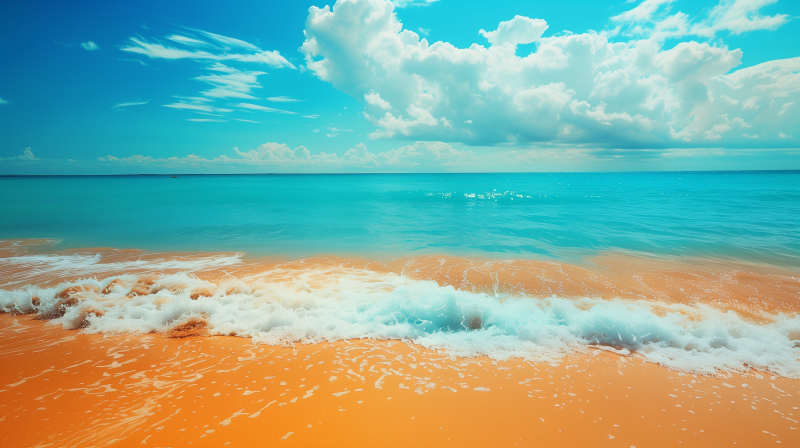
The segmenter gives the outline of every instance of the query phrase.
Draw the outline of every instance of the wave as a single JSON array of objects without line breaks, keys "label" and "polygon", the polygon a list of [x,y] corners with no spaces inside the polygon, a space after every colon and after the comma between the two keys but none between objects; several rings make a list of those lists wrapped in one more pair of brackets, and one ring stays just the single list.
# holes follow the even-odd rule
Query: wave
[{"label": "wave", "polygon": [[82,276],[113,272],[132,272],[141,271],[154,272],[171,270],[191,272],[209,269],[219,268],[241,264],[242,254],[198,256],[196,255],[179,258],[174,257],[162,258],[144,258],[140,256],[132,259],[114,260],[99,253],[76,253],[74,254],[27,254],[4,258],[0,258],[0,273],[6,282],[0,286],[6,286],[30,279],[35,276],[51,276],[55,275],[59,277]]},{"label": "wave", "polygon": [[549,297],[540,298],[514,294],[470,292],[424,280],[416,280],[394,273],[340,267],[298,269],[276,268],[241,277],[225,276],[219,281],[202,280],[186,272],[152,275],[123,275],[61,283],[54,287],[27,286],[13,290],[0,290],[0,310],[16,313],[32,313],[55,324],[92,333],[161,333],[173,337],[197,335],[232,335],[252,338],[254,343],[272,344],[313,343],[361,338],[397,339],[461,356],[488,356],[497,360],[516,357],[534,361],[557,362],[565,357],[600,348],[688,372],[713,375],[756,369],[791,378],[800,378],[800,315],[764,312],[762,322],[749,321],[732,311],[725,312],[708,305],[673,304],[641,300]]}]

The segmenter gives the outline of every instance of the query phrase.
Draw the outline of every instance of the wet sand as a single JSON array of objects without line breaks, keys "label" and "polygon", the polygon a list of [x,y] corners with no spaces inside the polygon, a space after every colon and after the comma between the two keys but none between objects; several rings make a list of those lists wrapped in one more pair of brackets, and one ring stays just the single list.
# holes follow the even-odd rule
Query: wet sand
[{"label": "wet sand", "polygon": [[512,360],[497,363],[485,358],[460,359],[400,342],[360,340],[288,347],[253,345],[248,339],[232,337],[199,337],[172,339],[159,335],[96,335],[67,330],[27,316],[1,314],[0,327],[0,447],[190,446],[547,446],[671,447],[678,446],[800,446],[800,381],[755,373],[715,378],[687,374],[598,350],[553,365]]},{"label": "wet sand", "polygon": [[[762,371],[712,377],[684,373],[594,347],[568,356],[556,364],[457,357],[397,341],[359,340],[288,346],[255,345],[247,337],[209,336],[203,323],[187,322],[162,334],[93,334],[66,329],[42,315],[6,312],[0,318],[0,447],[190,446],[403,446],[414,445],[493,446],[597,446],[630,447],[691,446],[800,446],[800,380],[778,377]],[[218,289],[190,291],[192,299],[227,294],[225,279],[284,282],[301,272],[317,270],[324,276],[345,269],[398,274],[474,292],[519,294],[534,298],[551,297],[643,300],[657,304],[707,305],[738,314],[755,323],[768,322],[777,314],[800,314],[800,277],[795,270],[717,260],[657,260],[610,253],[574,264],[531,260],[499,260],[436,256],[401,258],[384,263],[355,257],[321,256],[299,260],[242,257],[230,253],[159,253],[101,248],[49,251],[49,240],[0,241],[0,259],[25,261],[0,264],[0,283],[5,290],[17,289],[29,284],[50,287],[84,278],[138,274],[127,298],[141,296],[158,297],[157,276],[187,271]],[[82,306],[86,296],[103,297],[109,292],[82,288],[61,291],[65,306]]]}]

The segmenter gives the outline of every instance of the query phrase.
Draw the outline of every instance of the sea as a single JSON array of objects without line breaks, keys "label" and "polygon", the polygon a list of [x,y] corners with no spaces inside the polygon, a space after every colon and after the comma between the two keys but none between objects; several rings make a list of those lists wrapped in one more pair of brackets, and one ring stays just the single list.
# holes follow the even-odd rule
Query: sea
[{"label": "sea", "polygon": [[604,349],[693,373],[722,374],[753,369],[800,379],[800,171],[743,171],[729,172],[245,175],[0,176],[0,311],[15,314],[34,314],[66,329],[100,333],[161,333],[178,335],[234,335],[265,344],[309,343],[353,339],[396,339],[461,356],[557,362],[567,357]]}]

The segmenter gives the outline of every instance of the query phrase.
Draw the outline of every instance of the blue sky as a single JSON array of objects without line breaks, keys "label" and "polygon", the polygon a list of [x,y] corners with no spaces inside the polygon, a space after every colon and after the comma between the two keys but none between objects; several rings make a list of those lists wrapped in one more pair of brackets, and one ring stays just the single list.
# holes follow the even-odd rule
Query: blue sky
[{"label": "blue sky", "polygon": [[0,6],[0,174],[93,174],[171,172],[237,173],[248,172],[377,172],[800,169],[800,2],[787,0],[501,1],[340,0],[336,2],[205,1],[71,2],[7,1]]}]

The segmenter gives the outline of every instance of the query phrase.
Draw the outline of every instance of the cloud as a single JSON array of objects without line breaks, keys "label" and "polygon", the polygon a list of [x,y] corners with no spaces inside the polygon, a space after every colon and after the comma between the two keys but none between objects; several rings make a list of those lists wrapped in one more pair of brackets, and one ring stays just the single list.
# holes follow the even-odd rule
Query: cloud
[{"label": "cloud", "polygon": [[440,0],[392,0],[393,5],[398,8],[402,8],[410,6],[428,6],[433,3],[434,3]]},{"label": "cloud", "polygon": [[213,73],[197,77],[195,79],[204,82],[213,86],[210,90],[202,91],[201,94],[209,97],[220,98],[229,98],[258,99],[250,94],[252,89],[261,88],[261,85],[257,82],[257,77],[267,73],[256,71],[241,71],[219,63],[216,63],[206,68]]},{"label": "cloud", "polygon": [[612,20],[620,22],[641,22],[650,20],[656,12],[662,5],[669,4],[676,0],[644,0],[634,8],[611,18]]},{"label": "cloud", "polygon": [[232,109],[218,108],[213,106],[201,104],[191,103],[179,102],[177,103],[164,105],[164,107],[169,107],[169,108],[186,110],[206,112],[232,112]]},{"label": "cloud", "polygon": [[1,97],[0,99],[0,105],[10,104],[10,102],[2,99]]},{"label": "cloud", "polygon": [[125,110],[125,108],[133,106],[144,105],[149,103],[150,101],[149,100],[145,101],[137,100],[133,102],[120,103],[116,103],[113,107],[112,105],[111,109],[117,111]]},{"label": "cloud", "polygon": [[374,153],[369,151],[365,144],[360,143],[346,151],[340,156],[336,153],[321,152],[314,154],[304,146],[299,146],[293,149],[284,143],[267,142],[254,149],[244,151],[234,148],[234,152],[239,157],[230,157],[223,155],[212,159],[208,159],[192,154],[186,157],[154,158],[150,156],[136,155],[128,157],[118,157],[110,155],[97,159],[102,162],[130,165],[155,165],[169,167],[191,165],[218,166],[222,165],[235,166],[273,166],[296,167],[360,167],[374,170],[383,168],[393,170],[412,167],[427,167],[434,168],[462,166],[475,163],[477,159],[472,151],[460,151],[443,142],[419,142],[383,152]]},{"label": "cloud", "polygon": [[[222,99],[259,100],[254,91],[261,88],[259,77],[268,74],[264,71],[244,70],[233,66],[239,63],[254,63],[263,64],[273,68],[297,68],[277,51],[266,51],[246,41],[239,39],[192,28],[184,28],[182,31],[166,36],[165,41],[138,36],[130,37],[121,51],[143,55],[152,59],[191,60],[204,65],[207,72],[192,79],[211,86],[200,92],[200,96],[183,98],[187,100],[164,106],[204,114],[214,113],[220,117],[236,110],[204,104]],[[270,111],[288,114],[297,114],[294,112],[243,103],[240,108],[255,110]],[[288,103],[301,101],[283,96],[277,96],[266,99],[271,102],[283,102]]]},{"label": "cloud", "polygon": [[117,59],[124,61],[135,62],[140,64],[143,66],[148,66],[150,65],[138,59],[119,58]]},{"label": "cloud", "polygon": [[291,103],[296,102],[301,102],[306,100],[303,100],[295,99],[284,96],[278,96],[276,97],[270,97],[266,98],[268,101],[273,102],[287,102]]},{"label": "cloud", "polygon": [[237,103],[230,106],[242,109],[255,110],[267,112],[275,112],[285,114],[290,114],[294,115],[298,113],[290,111],[266,107],[254,104],[246,103]]},{"label": "cloud", "polygon": [[780,110],[778,114],[778,115],[782,115],[785,114],[794,103],[794,101],[791,101],[784,104],[783,105]]},{"label": "cloud", "polygon": [[92,51],[99,50],[100,48],[97,44],[92,41],[87,42],[83,43],[80,44],[82,48],[88,51]]},{"label": "cloud", "polygon": [[9,161],[37,162],[41,160],[34,156],[30,147],[24,149],[22,154],[19,156],[3,158],[0,158],[0,160]]},{"label": "cloud", "polygon": [[516,15],[512,20],[501,22],[496,31],[487,32],[482,29],[478,32],[493,45],[498,45],[509,44],[514,45],[531,43],[537,41],[548,28],[546,21],[539,19],[531,19],[527,17]]},{"label": "cloud", "polygon": [[[266,64],[273,68],[296,68],[287,60],[277,51],[263,51],[258,49],[250,53],[232,53],[222,52],[218,53],[210,51],[178,48],[168,46],[158,42],[150,42],[137,37],[131,37],[127,46],[123,47],[122,51],[145,55],[152,59],[178,59],[211,60],[219,61],[232,60],[244,62],[254,62]],[[181,40],[184,45],[193,47],[197,46]]]},{"label": "cloud", "polygon": [[[542,38],[546,22],[520,16],[499,25],[496,31],[482,33],[494,44],[489,47],[477,44],[462,49],[446,42],[430,43],[413,31],[404,29],[390,2],[383,0],[340,0],[332,7],[311,7],[305,26],[305,40],[301,48],[308,69],[316,76],[365,104],[364,117],[376,127],[369,137],[462,142],[473,145],[545,143],[640,149],[751,145],[740,133],[721,131],[737,118],[753,126],[752,132],[765,137],[765,144],[779,144],[777,134],[800,126],[798,114],[777,115],[781,106],[800,95],[800,58],[770,62],[731,72],[741,62],[742,52],[719,43],[689,41],[667,46],[653,37],[612,43],[604,32],[564,33]],[[513,45],[534,40],[538,43],[534,52],[519,57]],[[653,15],[653,5],[662,7],[670,2],[651,2],[649,9],[629,14],[644,19]],[[741,107],[752,97],[762,98],[751,107]]]},{"label": "cloud", "polygon": [[392,109],[390,103],[382,99],[378,93],[371,89],[368,93],[364,94],[364,98],[367,103],[378,107],[382,109]]},{"label": "cloud", "polygon": [[634,8],[611,18],[613,21],[629,25],[626,34],[647,36],[660,40],[673,37],[698,36],[710,38],[723,30],[736,35],[748,32],[762,30],[774,30],[788,22],[789,16],[785,14],[766,16],[760,14],[760,10],[777,2],[779,0],[720,0],[719,4],[709,10],[704,18],[692,18],[682,12],[670,14],[673,0],[644,0]]},{"label": "cloud", "polygon": [[742,33],[760,30],[774,30],[786,23],[789,16],[785,14],[779,14],[771,16],[764,16],[760,14],[760,9],[773,4],[779,0],[721,0],[719,5],[711,9],[708,20],[694,28],[693,32],[699,35],[706,35],[711,36],[717,32],[725,30],[737,35]]}]

